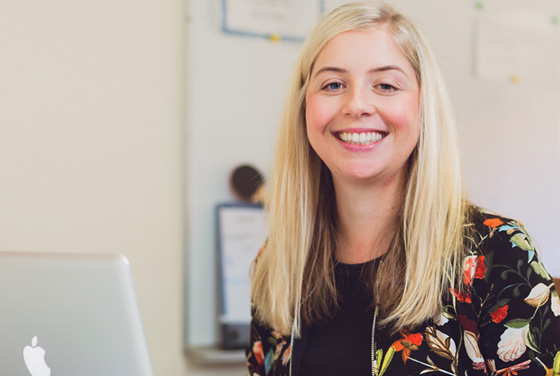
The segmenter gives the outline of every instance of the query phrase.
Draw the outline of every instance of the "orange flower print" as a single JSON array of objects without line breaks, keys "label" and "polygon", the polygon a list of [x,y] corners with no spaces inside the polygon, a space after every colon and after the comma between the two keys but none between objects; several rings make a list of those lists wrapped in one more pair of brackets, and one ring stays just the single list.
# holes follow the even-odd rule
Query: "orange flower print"
[{"label": "orange flower print", "polygon": [[531,361],[532,360],[528,360],[523,362],[507,368],[499,370],[494,374],[499,375],[508,376],[512,376],[519,375],[517,371],[522,370],[528,369]]},{"label": "orange flower print", "polygon": [[484,260],[485,256],[479,256],[477,259],[475,273],[474,272],[474,277],[478,279],[483,279],[485,275],[486,271],[486,266],[485,268]]},{"label": "orange flower print", "polygon": [[471,286],[474,278],[483,279],[486,271],[486,268],[484,262],[484,256],[469,256],[464,259],[463,274],[463,283],[467,288]]},{"label": "orange flower print", "polygon": [[449,290],[458,300],[460,302],[472,303],[471,295],[464,291],[460,291],[450,288]]},{"label": "orange flower print", "polygon": [[493,218],[489,219],[488,218],[485,222],[484,220],[484,225],[494,228],[503,224],[504,222],[502,221],[498,218]]},{"label": "orange flower print", "polygon": [[423,338],[422,333],[411,333],[406,330],[401,331],[402,339],[396,341],[390,346],[395,348],[395,352],[402,351],[402,358],[405,365],[407,360],[410,356],[412,351],[418,350],[422,342]]},{"label": "orange flower print", "polygon": [[499,308],[490,314],[492,318],[492,321],[496,323],[500,323],[507,315],[508,309],[508,305],[506,305],[504,306]]},{"label": "orange flower print", "polygon": [[288,346],[284,352],[282,356],[282,365],[286,366],[289,362],[291,359],[291,346]]},{"label": "orange flower print", "polygon": [[256,341],[253,346],[253,352],[256,360],[259,366],[262,366],[264,363],[264,355],[263,351],[262,342],[260,341]]},{"label": "orange flower print", "polygon": [[475,256],[469,256],[464,259],[463,273],[463,282],[465,286],[471,286],[474,275],[476,266],[476,261],[477,257]]}]

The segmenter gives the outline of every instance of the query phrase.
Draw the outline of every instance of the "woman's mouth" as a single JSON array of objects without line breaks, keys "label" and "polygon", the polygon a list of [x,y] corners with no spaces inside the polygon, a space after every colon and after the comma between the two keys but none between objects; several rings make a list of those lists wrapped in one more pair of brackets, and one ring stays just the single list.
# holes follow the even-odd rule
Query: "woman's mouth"
[{"label": "woman's mouth", "polygon": [[369,145],[374,143],[382,139],[386,135],[382,133],[370,131],[371,132],[339,132],[335,134],[339,139],[345,143],[357,145]]}]

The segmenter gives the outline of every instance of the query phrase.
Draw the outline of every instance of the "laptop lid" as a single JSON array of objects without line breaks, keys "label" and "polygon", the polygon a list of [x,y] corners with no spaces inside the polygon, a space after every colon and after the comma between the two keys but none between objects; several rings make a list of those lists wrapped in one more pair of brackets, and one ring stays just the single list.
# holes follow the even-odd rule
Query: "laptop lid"
[{"label": "laptop lid", "polygon": [[86,376],[149,376],[153,375],[132,282],[128,261],[124,256],[110,255],[72,255],[12,252],[0,252],[0,374],[15,376]]}]

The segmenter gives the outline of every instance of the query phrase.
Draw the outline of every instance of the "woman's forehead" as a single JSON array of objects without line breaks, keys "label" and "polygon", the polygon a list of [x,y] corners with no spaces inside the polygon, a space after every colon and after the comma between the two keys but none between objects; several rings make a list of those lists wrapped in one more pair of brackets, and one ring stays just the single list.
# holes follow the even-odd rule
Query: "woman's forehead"
[{"label": "woman's forehead", "polygon": [[413,73],[414,69],[400,47],[396,42],[391,32],[385,27],[376,26],[341,32],[333,37],[326,43],[318,54],[312,67],[311,75],[315,75],[327,66],[343,69],[350,68],[359,69],[368,71],[382,67],[393,66],[399,67],[409,75]]}]

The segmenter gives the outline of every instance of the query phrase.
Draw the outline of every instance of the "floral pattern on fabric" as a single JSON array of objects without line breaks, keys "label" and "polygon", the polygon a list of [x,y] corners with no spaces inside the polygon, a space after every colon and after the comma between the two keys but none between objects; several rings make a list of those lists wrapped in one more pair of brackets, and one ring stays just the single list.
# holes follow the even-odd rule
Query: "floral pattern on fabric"
[{"label": "floral pattern on fabric", "polygon": [[[274,330],[268,331],[254,322],[251,327],[251,346],[246,351],[249,371],[248,375],[253,376],[268,375],[285,374],[291,358],[291,349],[288,336],[284,336],[280,333]],[[258,333],[267,333],[266,337],[259,336]],[[277,373],[284,369],[285,373]]]},{"label": "floral pattern on fabric", "polygon": [[[410,331],[403,331],[394,338],[380,331],[387,338],[380,338],[381,347],[377,350],[375,362],[379,375],[505,375],[535,375],[560,376],[560,301],[552,279],[540,261],[532,241],[522,225],[518,222],[476,208],[473,220],[474,232],[474,245],[467,249],[464,261],[463,278],[464,287],[460,290],[450,290],[450,298],[444,302],[440,316]],[[251,330],[251,343],[247,350],[248,376],[289,375],[289,365],[292,355],[289,335],[284,335],[260,325],[253,319]],[[303,353],[305,345],[296,339],[294,345],[294,353]],[[293,375],[298,375],[295,365]]]}]

